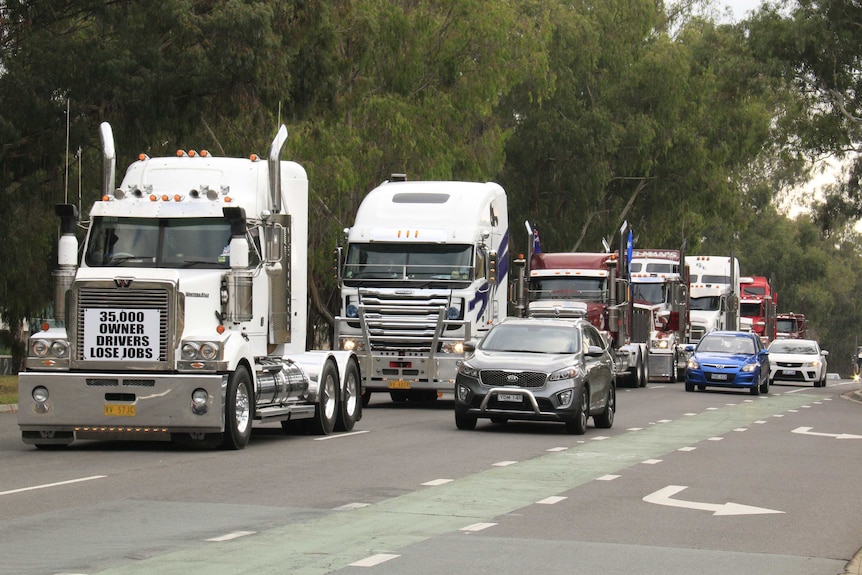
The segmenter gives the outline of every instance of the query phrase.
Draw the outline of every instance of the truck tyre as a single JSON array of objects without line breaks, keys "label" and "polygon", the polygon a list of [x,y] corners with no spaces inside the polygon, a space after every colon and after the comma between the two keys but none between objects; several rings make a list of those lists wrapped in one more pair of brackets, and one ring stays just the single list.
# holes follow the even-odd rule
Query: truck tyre
[{"label": "truck tyre", "polygon": [[248,443],[251,435],[253,414],[253,394],[251,378],[246,367],[240,364],[229,378],[225,402],[225,428],[221,448],[232,450],[242,450]]},{"label": "truck tyre", "polygon": [[327,435],[333,432],[338,414],[337,405],[338,401],[339,379],[338,369],[329,360],[325,365],[319,377],[318,397],[315,409],[315,414],[311,424],[312,433],[319,435]]},{"label": "truck tyre", "polygon": [[565,421],[566,431],[568,434],[583,435],[586,431],[589,412],[588,391],[586,387],[583,387],[579,398],[577,398],[576,410],[572,419]]},{"label": "truck tyre", "polygon": [[361,418],[362,402],[359,396],[360,382],[359,370],[354,361],[350,361],[347,366],[344,384],[339,402],[338,416],[335,427],[338,431],[349,431],[353,429],[356,422]]},{"label": "truck tyre", "polygon": [[372,392],[366,388],[367,389],[363,389],[362,394],[361,392],[362,407],[366,407],[369,405],[371,397]]},{"label": "truck tyre", "polygon": [[649,375],[647,362],[642,353],[639,352],[638,355],[639,377],[639,387],[646,387],[648,381]]},{"label": "truck tyre", "polygon": [[610,429],[613,424],[615,413],[615,390],[612,385],[608,392],[605,411],[603,413],[594,415],[593,418],[594,423],[597,428]]}]

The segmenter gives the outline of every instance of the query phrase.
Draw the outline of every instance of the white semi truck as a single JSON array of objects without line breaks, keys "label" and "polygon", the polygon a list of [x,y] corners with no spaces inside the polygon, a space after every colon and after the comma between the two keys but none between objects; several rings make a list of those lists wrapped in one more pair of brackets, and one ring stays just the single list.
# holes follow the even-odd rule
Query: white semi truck
[{"label": "white semi truck", "polygon": [[338,269],[342,311],[336,319],[336,343],[341,349],[354,351],[360,359],[363,376],[363,400],[366,404],[372,392],[388,392],[393,401],[429,401],[453,393],[458,361],[464,357],[463,342],[478,341],[491,326],[506,316],[509,237],[507,198],[503,188],[495,183],[444,181],[408,181],[397,174],[367,194],[356,213],[354,225],[345,231],[346,246],[339,247]]},{"label": "white semi truck", "polygon": [[707,333],[714,330],[739,330],[740,305],[739,301],[740,287],[740,270],[738,258],[725,256],[710,256],[685,256],[685,262],[689,275],[689,304],[690,326],[688,339],[690,343],[696,343]]},{"label": "white semi truck", "polygon": [[350,351],[306,350],[308,183],[305,170],[297,163],[279,160],[288,132],[282,125],[271,145],[267,162],[252,154],[249,158],[221,158],[192,151],[178,152],[176,157],[150,158],[143,154],[128,169],[119,187],[115,187],[115,154],[112,130],[106,122],[101,127],[104,160],[103,195],[92,207],[80,260],[76,233],[78,213],[71,203],[56,206],[61,222],[55,294],[55,326],[31,335],[25,370],[19,376],[19,425],[24,442],[38,447],[67,445],[76,439],[161,439],[240,450],[247,445],[254,421],[281,422],[284,429],[305,428],[320,434],[351,429],[361,417],[361,366]]}]

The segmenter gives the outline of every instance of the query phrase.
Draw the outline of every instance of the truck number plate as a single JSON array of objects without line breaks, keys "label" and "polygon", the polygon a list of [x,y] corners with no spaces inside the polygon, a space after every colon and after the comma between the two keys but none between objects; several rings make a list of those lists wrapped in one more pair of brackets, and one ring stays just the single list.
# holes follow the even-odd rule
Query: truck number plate
[{"label": "truck number plate", "polygon": [[136,415],[136,405],[109,404],[104,404],[104,416],[128,416],[132,417]]},{"label": "truck number plate", "polygon": [[522,396],[519,394],[508,394],[502,393],[497,395],[497,399],[502,402],[516,402],[520,403],[522,400]]},{"label": "truck number plate", "polygon": [[388,387],[391,389],[410,389],[410,382],[403,380],[390,380],[388,383]]},{"label": "truck number plate", "polygon": [[727,374],[721,373],[716,373],[712,375],[712,380],[719,381],[726,381],[728,378]]}]

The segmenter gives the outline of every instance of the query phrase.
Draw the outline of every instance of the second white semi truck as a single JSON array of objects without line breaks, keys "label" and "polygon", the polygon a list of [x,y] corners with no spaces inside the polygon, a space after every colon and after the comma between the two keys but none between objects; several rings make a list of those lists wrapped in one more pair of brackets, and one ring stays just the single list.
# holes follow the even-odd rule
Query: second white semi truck
[{"label": "second white semi truck", "polygon": [[509,229],[507,199],[504,189],[494,182],[408,181],[402,176],[394,176],[367,194],[359,207],[353,226],[345,230],[346,245],[338,249],[341,314],[336,320],[336,341],[339,348],[357,353],[363,373],[363,399],[366,404],[372,392],[388,392],[393,401],[429,401],[453,393],[458,361],[464,357],[463,342],[478,341],[492,325],[506,317],[509,262]]}]

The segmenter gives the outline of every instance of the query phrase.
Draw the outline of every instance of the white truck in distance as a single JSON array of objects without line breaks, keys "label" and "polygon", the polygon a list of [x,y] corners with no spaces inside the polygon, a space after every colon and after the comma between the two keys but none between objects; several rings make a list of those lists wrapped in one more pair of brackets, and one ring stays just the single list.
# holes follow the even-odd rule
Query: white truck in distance
[{"label": "white truck in distance", "polygon": [[458,361],[464,357],[463,342],[476,341],[494,324],[506,316],[509,232],[506,192],[498,184],[448,181],[408,181],[402,176],[396,176],[369,192],[359,207],[352,227],[345,230],[346,246],[339,248],[339,283],[341,294],[341,314],[336,320],[336,342],[340,348],[357,352],[363,372],[363,400],[366,404],[372,392],[388,391],[393,401],[429,401],[453,393]]},{"label": "white truck in distance", "polygon": [[740,269],[738,259],[725,256],[685,256],[685,263],[689,271],[690,330],[689,343],[696,343],[707,333],[714,330],[739,330],[739,319]]},{"label": "white truck in distance", "polygon": [[26,370],[19,375],[19,424],[24,442],[38,447],[66,445],[77,439],[148,439],[241,449],[249,442],[253,421],[280,421],[285,429],[308,427],[319,435],[352,428],[361,415],[359,363],[351,352],[306,351],[308,184],[305,170],[297,163],[279,160],[288,132],[282,125],[270,147],[268,162],[257,158],[217,158],[205,152],[178,152],[177,157],[148,158],[144,155],[129,167],[120,186],[116,188],[113,133],[106,122],[101,127],[104,160],[103,197],[92,206],[82,259],[78,262],[77,209],[68,203],[57,207],[61,228],[55,286],[55,319],[60,326],[38,331],[30,338]]}]

